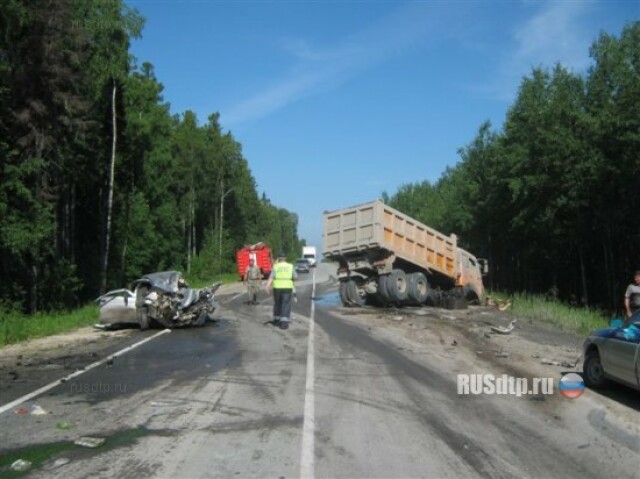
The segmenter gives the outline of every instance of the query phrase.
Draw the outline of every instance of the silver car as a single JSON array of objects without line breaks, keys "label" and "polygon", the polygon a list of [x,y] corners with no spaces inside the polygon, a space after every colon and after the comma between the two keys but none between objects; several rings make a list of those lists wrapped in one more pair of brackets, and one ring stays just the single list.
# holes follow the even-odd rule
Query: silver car
[{"label": "silver car", "polygon": [[100,324],[104,327],[114,327],[126,324],[137,324],[142,329],[153,327],[176,328],[192,326],[202,326],[208,320],[213,320],[213,314],[218,304],[215,298],[215,293],[222,283],[215,283],[211,286],[199,289],[190,289],[179,271],[167,271],[148,274],[133,282],[134,291],[123,289],[111,291],[98,298],[100,310]]},{"label": "silver car", "polygon": [[299,258],[301,259],[296,260],[295,267],[296,272],[303,273],[309,273],[310,271],[310,264],[308,259],[304,258]]},{"label": "silver car", "polygon": [[640,390],[640,311],[627,321],[612,322],[612,327],[591,332],[584,344],[583,378],[586,385],[594,388],[603,387],[611,380],[631,387]]},{"label": "silver car", "polygon": [[125,288],[121,289],[110,291],[97,299],[99,306],[99,314],[100,324],[107,326],[112,326],[124,324],[138,324],[136,313],[136,294]]}]

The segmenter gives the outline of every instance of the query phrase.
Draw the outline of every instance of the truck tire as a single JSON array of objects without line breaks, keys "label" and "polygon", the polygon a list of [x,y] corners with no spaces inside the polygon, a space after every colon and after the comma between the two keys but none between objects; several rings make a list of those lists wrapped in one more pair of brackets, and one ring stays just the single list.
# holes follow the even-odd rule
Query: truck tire
[{"label": "truck tire", "polygon": [[362,290],[362,294],[356,283],[353,279],[350,280],[346,282],[346,286],[347,284],[346,291],[347,297],[351,305],[360,306],[364,306],[366,296]]},{"label": "truck tire", "polygon": [[387,304],[391,302],[391,299],[388,293],[386,284],[387,280],[387,275],[379,275],[377,283],[377,294],[383,304]]},{"label": "truck tire", "polygon": [[478,304],[480,303],[479,298],[479,296],[476,291],[475,288],[470,285],[465,285],[463,288],[463,293],[465,298],[468,302],[470,304]]},{"label": "truck tire", "polygon": [[429,286],[426,278],[423,273],[418,272],[407,275],[407,296],[410,301],[417,304],[423,304],[427,300],[429,293]]},{"label": "truck tire", "polygon": [[349,304],[349,299],[347,291],[348,284],[347,281],[341,281],[339,287],[339,295],[343,306],[348,306]]},{"label": "truck tire", "polygon": [[388,294],[392,302],[396,302],[399,303],[407,299],[407,278],[405,272],[400,269],[394,269],[388,276],[386,282],[386,286]]}]

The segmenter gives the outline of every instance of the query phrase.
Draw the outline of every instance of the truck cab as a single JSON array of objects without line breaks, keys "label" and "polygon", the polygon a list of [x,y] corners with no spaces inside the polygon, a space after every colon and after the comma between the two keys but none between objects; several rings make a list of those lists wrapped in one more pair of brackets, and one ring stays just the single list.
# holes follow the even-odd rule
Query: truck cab
[{"label": "truck cab", "polygon": [[316,247],[314,246],[304,246],[303,249],[302,254],[302,258],[304,258],[308,260],[309,264],[312,268],[316,266]]},{"label": "truck cab", "polygon": [[484,289],[482,277],[486,272],[488,268],[487,260],[480,260],[473,255],[462,248],[458,248],[458,276],[456,282],[456,286],[462,286],[465,293],[465,297],[469,300],[478,300],[482,298],[484,294]]}]

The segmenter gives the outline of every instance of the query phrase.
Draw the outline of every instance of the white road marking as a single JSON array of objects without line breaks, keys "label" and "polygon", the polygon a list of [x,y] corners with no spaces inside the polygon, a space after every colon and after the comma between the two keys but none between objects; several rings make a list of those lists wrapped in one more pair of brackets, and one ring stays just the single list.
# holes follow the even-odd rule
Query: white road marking
[{"label": "white road marking", "polygon": [[39,395],[84,373],[101,365],[106,362],[115,358],[161,335],[171,332],[171,329],[165,329],[147,338],[125,348],[99,361],[92,363],[92,364],[65,377],[57,380],[30,393],[0,407],[0,414],[1,414]]},{"label": "white road marking", "polygon": [[300,470],[300,477],[304,479],[314,479],[315,446],[315,411],[314,388],[314,324],[315,304],[313,300],[315,296],[315,269],[314,269],[312,290],[311,311],[309,321],[307,368],[304,409]]}]

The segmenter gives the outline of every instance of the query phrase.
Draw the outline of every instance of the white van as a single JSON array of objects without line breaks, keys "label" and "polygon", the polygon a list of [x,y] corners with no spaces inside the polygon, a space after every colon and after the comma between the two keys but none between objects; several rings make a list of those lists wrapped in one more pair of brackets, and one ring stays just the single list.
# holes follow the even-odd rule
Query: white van
[{"label": "white van", "polygon": [[311,267],[315,267],[316,265],[316,247],[314,246],[304,246],[303,249],[302,253],[302,257],[307,259],[308,260]]}]

